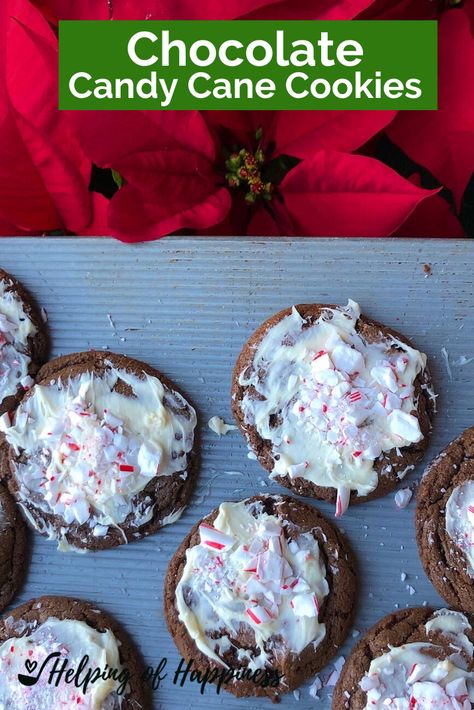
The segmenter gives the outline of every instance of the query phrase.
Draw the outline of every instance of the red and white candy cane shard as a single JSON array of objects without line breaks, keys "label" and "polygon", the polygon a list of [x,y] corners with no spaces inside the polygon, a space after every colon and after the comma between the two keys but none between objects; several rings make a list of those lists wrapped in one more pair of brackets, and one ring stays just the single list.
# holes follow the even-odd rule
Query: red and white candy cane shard
[{"label": "red and white candy cane shard", "polygon": [[280,555],[283,553],[282,546],[281,536],[275,537],[277,536],[274,536],[270,537],[268,542],[269,548],[269,550],[276,553]]},{"label": "red and white candy cane shard", "polygon": [[262,623],[266,623],[272,620],[272,616],[268,610],[264,606],[257,605],[246,609],[246,612],[249,617],[255,624],[259,625]]},{"label": "red and white candy cane shard", "polygon": [[350,489],[346,486],[339,486],[337,490],[336,512],[335,515],[336,518],[340,518],[346,511],[349,505],[350,497]]},{"label": "red and white candy cane shard", "polygon": [[135,468],[133,465],[125,464],[120,464],[119,466],[119,470],[122,472],[134,472]]},{"label": "red and white candy cane shard", "polygon": [[218,530],[212,526],[202,522],[199,527],[201,543],[206,546],[214,549],[221,550],[230,548],[235,543],[234,538]]},{"label": "red and white candy cane shard", "polygon": [[468,508],[468,519],[472,526],[473,525],[474,527],[474,505],[469,505]]},{"label": "red and white candy cane shard", "polygon": [[409,674],[407,678],[407,684],[412,685],[419,680],[425,676],[430,672],[430,668],[426,664],[416,663],[411,667]]},{"label": "red and white candy cane shard", "polygon": [[328,353],[324,351],[319,351],[313,359],[311,365],[314,372],[318,372],[324,370],[328,370],[333,369],[333,364],[330,357]]},{"label": "red and white candy cane shard", "polygon": [[290,604],[295,615],[300,617],[304,616],[309,617],[316,617],[319,613],[319,603],[316,594],[312,593],[298,594],[291,600]]},{"label": "red and white candy cane shard", "polygon": [[310,588],[306,581],[302,577],[298,577],[292,581],[290,586],[294,594],[299,594],[310,591]]}]

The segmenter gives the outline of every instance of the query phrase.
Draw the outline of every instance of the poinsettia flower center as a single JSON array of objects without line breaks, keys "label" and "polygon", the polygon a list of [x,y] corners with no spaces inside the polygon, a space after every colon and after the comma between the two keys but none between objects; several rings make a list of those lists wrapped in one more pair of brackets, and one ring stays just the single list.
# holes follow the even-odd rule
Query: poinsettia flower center
[{"label": "poinsettia flower center", "polygon": [[272,196],[273,186],[271,182],[265,180],[262,175],[262,170],[265,163],[265,156],[262,149],[258,148],[253,152],[244,148],[237,152],[233,152],[228,158],[225,163],[226,171],[225,177],[228,185],[232,188],[237,188],[245,191],[245,201],[250,204],[254,203],[260,198],[267,200],[271,200]]}]

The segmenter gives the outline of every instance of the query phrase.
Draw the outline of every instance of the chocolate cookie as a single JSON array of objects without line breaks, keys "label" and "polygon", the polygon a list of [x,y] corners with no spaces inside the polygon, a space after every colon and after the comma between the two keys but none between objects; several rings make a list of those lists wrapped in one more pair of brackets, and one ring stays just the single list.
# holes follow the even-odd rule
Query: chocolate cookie
[{"label": "chocolate cookie", "polygon": [[[117,622],[103,612],[83,601],[62,597],[41,597],[22,605],[0,620],[0,706],[14,710],[33,710],[53,708],[99,707],[103,710],[151,710],[151,705],[143,678],[143,670],[136,648]],[[97,670],[103,675],[85,684],[88,675]],[[78,669],[83,659],[84,664],[81,673]],[[66,679],[67,671],[72,675]]]},{"label": "chocolate cookie", "polygon": [[209,681],[221,682],[227,690],[238,696],[269,696],[275,699],[279,694],[293,690],[324,666],[335,654],[347,635],[355,609],[356,578],[354,557],[341,534],[314,508],[288,496],[261,495],[236,503],[225,503],[194,527],[179,548],[170,562],[165,582],[164,605],[168,628],[182,656],[196,670],[210,674]]},{"label": "chocolate cookie", "polygon": [[48,338],[44,322],[31,296],[19,282],[9,274],[0,269],[0,416],[5,415],[16,407],[24,392],[30,388],[39,367],[47,357],[48,349]]},{"label": "chocolate cookie", "polygon": [[391,329],[360,315],[359,305],[350,300],[346,308],[329,305],[299,305],[276,314],[260,326],[245,345],[237,361],[233,375],[232,402],[234,416],[250,447],[261,464],[275,480],[298,494],[336,502],[336,515],[340,516],[350,503],[358,503],[384,495],[393,490],[404,476],[422,457],[427,446],[435,401],[425,355],[414,349],[409,340]]},{"label": "chocolate cookie", "polygon": [[48,363],[38,373],[37,384],[27,393],[17,409],[12,424],[4,430],[9,447],[7,455],[9,466],[8,485],[31,525],[42,534],[59,541],[61,548],[103,549],[126,543],[150,534],[179,518],[189,499],[197,471],[194,437],[196,415],[193,408],[166,378],[147,364],[120,355],[99,351],[91,351],[60,357]]},{"label": "chocolate cookie", "polygon": [[343,668],[334,692],[332,710],[384,710],[388,707],[417,709],[470,710],[474,701],[473,618],[454,611],[444,609],[436,611],[428,608],[412,608],[390,614],[376,624],[354,648]]},{"label": "chocolate cookie", "polygon": [[27,544],[26,526],[16,505],[5,486],[0,484],[0,612],[9,605],[23,583],[27,565]]},{"label": "chocolate cookie", "polygon": [[427,575],[439,593],[453,607],[474,614],[474,426],[448,445],[428,468],[420,484],[417,497],[416,526],[417,539],[420,555]]}]

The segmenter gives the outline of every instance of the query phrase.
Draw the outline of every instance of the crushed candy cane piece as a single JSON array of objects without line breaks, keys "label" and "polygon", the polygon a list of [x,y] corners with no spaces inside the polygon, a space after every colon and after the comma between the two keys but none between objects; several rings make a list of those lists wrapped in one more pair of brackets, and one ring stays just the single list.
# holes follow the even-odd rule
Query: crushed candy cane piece
[{"label": "crushed candy cane piece", "polygon": [[262,623],[267,623],[271,621],[273,617],[270,613],[267,608],[260,606],[256,605],[251,608],[246,609],[247,614],[254,623],[258,625]]},{"label": "crushed candy cane piece", "polygon": [[307,594],[296,594],[290,603],[294,613],[296,616],[305,617],[313,617],[319,615],[319,604],[316,595],[312,593]]},{"label": "crushed candy cane piece", "polygon": [[233,546],[235,541],[232,537],[223,533],[207,523],[201,523],[199,528],[201,543],[209,547],[219,550],[223,550]]},{"label": "crushed candy cane piece", "polygon": [[340,518],[346,511],[349,505],[350,499],[350,489],[345,486],[340,486],[337,490],[336,510],[335,517]]},{"label": "crushed candy cane piece", "polygon": [[400,410],[394,410],[389,414],[387,419],[390,431],[403,439],[412,443],[418,442],[422,437],[418,419],[414,416]]},{"label": "crushed candy cane piece", "polygon": [[410,488],[404,488],[397,491],[394,496],[395,504],[398,509],[403,509],[407,507],[411,500],[413,493]]}]

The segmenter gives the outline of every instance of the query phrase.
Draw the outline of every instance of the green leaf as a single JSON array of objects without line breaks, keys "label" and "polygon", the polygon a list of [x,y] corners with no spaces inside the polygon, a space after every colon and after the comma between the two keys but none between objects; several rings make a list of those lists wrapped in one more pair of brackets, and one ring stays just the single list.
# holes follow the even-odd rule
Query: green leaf
[{"label": "green leaf", "polygon": [[112,169],[111,171],[114,182],[115,182],[119,189],[123,186],[124,182],[124,180],[120,173]]}]

